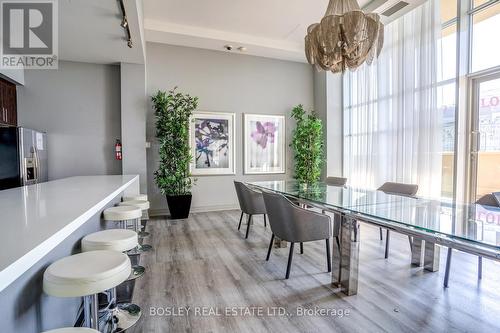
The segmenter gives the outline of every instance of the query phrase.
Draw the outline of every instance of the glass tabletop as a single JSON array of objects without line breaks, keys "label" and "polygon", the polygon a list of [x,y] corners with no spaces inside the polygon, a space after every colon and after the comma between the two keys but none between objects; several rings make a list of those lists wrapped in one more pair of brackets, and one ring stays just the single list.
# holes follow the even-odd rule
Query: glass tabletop
[{"label": "glass tabletop", "polygon": [[355,214],[360,214],[368,218],[373,218],[391,225],[400,225],[451,238],[472,242],[495,249],[500,251],[500,208],[473,204],[457,204],[450,201],[441,201],[417,197],[419,198],[387,194],[380,191],[346,187],[330,186],[323,183],[317,183],[312,185],[304,186],[293,180],[288,181],[276,181],[254,182],[248,184],[305,200],[323,207]]}]

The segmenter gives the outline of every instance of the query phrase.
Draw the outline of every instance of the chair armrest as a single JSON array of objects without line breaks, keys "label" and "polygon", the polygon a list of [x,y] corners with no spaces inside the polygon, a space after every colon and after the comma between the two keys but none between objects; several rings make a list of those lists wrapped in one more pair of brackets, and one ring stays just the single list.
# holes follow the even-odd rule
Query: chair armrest
[{"label": "chair armrest", "polygon": [[302,208],[292,204],[294,223],[296,227],[292,236],[297,242],[301,242],[319,240],[331,238],[333,234],[331,218],[327,215]]}]

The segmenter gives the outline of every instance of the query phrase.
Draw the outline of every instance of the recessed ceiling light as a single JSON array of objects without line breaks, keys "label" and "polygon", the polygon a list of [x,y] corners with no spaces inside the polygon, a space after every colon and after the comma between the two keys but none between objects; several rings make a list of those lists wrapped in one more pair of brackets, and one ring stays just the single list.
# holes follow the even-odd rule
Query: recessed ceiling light
[{"label": "recessed ceiling light", "polygon": [[248,50],[246,49],[248,48],[242,46],[238,47],[238,50],[241,52],[245,52]]},{"label": "recessed ceiling light", "polygon": [[233,46],[231,45],[225,45],[224,48],[228,51],[232,51],[233,50]]}]

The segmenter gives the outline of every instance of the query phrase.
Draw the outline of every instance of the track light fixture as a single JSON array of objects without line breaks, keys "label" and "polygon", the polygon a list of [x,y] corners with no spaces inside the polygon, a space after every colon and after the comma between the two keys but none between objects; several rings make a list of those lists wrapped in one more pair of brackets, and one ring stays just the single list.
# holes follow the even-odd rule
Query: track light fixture
[{"label": "track light fixture", "polygon": [[127,18],[128,17],[124,16],[121,22],[120,26],[125,29],[126,28],[128,27],[128,23]]},{"label": "track light fixture", "polygon": [[125,29],[126,34],[127,46],[130,48],[134,47],[133,46],[133,44],[130,29],[128,22],[124,4],[123,1],[124,0],[119,0],[120,7],[122,14],[122,19],[120,25],[123,29]]}]

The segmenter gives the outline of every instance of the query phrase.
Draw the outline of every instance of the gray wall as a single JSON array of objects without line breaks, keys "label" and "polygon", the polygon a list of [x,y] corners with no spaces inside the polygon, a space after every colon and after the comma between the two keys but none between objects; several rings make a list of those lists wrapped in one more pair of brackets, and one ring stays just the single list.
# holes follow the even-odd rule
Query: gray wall
[{"label": "gray wall", "polygon": [[59,70],[25,70],[25,87],[18,87],[18,122],[20,126],[48,132],[49,170],[49,179],[55,179],[78,175],[121,174],[121,162],[114,160],[114,142],[121,136],[120,123],[120,72],[118,66],[68,62],[59,62]]},{"label": "gray wall", "polygon": [[[287,141],[289,143],[292,126],[289,117],[289,110],[300,102],[310,109],[314,106],[313,73],[311,66],[305,64],[206,50],[147,43],[147,91],[149,96],[159,89],[168,90],[178,85],[180,91],[199,97],[199,110],[210,111],[231,112],[236,113],[236,176],[208,176],[198,177],[198,181],[193,190],[193,211],[232,208],[237,207],[237,200],[234,190],[233,179],[248,181],[292,178],[292,153],[287,147],[287,174],[281,175],[243,176],[242,171],[242,113],[250,113],[286,115]],[[158,163],[158,148],[154,135],[154,116],[149,103],[147,123],[147,139],[153,144],[148,153],[148,189],[153,212],[165,212],[166,202],[154,183],[153,173]]]},{"label": "gray wall", "polygon": [[[123,148],[122,170],[123,174],[139,174],[140,178],[140,188],[136,192],[147,193],[147,173],[146,150],[146,118],[147,106],[146,97],[145,66],[141,64],[135,64],[121,63],[120,67],[121,81],[121,91],[124,92],[121,96],[121,128]],[[132,187],[126,191],[126,195],[133,194],[134,190]]]}]

